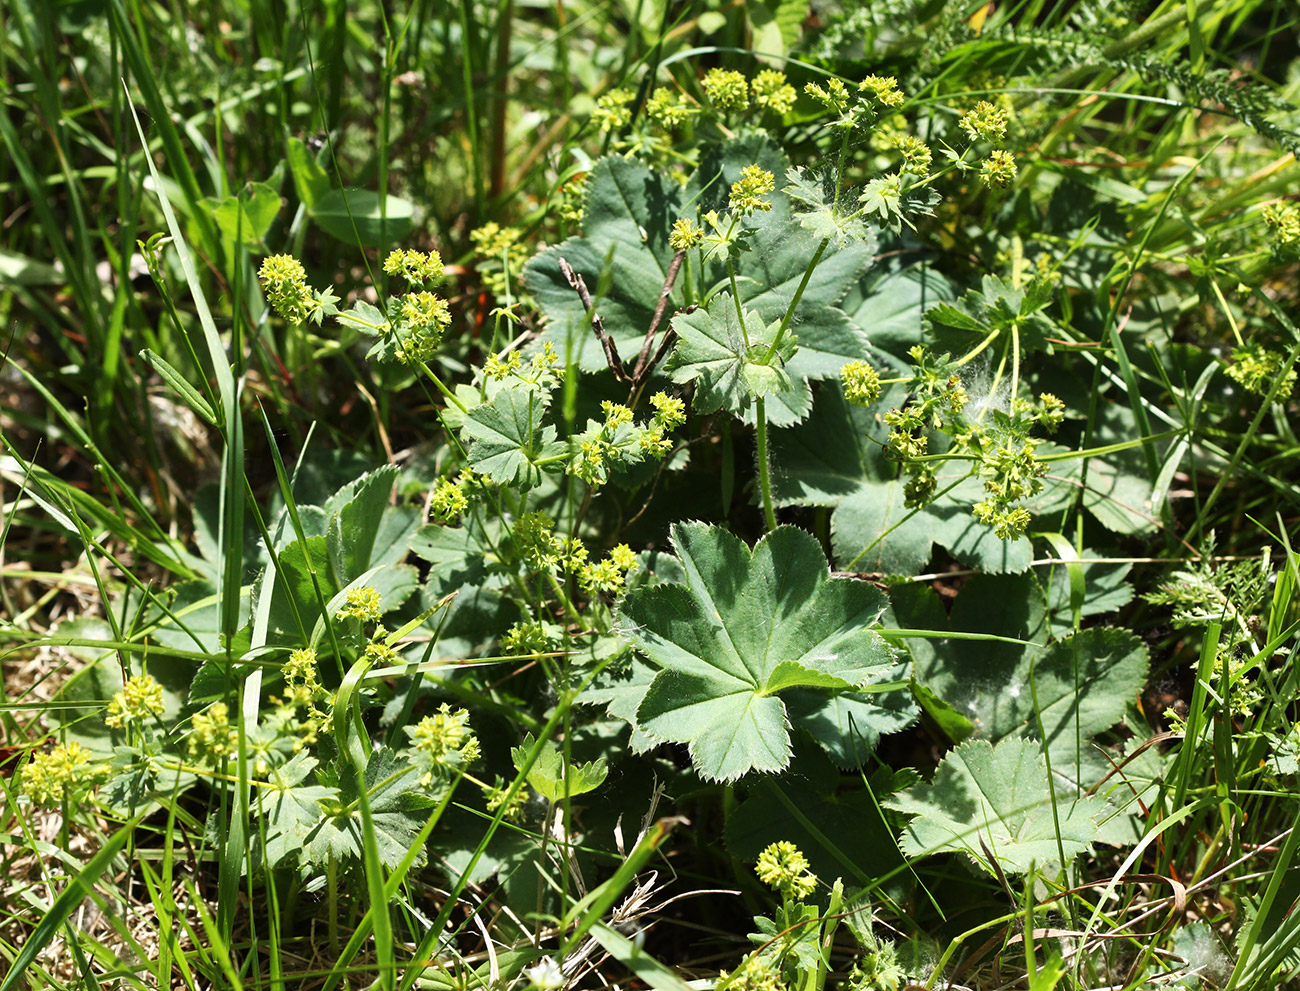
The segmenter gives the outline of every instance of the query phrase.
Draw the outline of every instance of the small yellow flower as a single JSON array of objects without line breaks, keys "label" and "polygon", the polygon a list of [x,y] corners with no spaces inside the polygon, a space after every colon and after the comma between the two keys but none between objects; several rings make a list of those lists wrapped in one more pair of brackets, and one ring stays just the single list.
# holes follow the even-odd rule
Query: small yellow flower
[{"label": "small yellow flower", "polygon": [[770,69],[760,71],[750,83],[753,106],[763,111],[768,111],[778,116],[782,116],[792,110],[797,98],[797,93],[789,83],[784,73]]},{"label": "small yellow flower", "polygon": [[306,273],[300,262],[289,254],[269,255],[259,268],[259,278],[267,298],[275,312],[292,323],[301,323],[308,319],[317,308],[319,304],[306,281]]},{"label": "small yellow flower", "polygon": [[382,615],[380,606],[381,598],[378,590],[370,586],[363,586],[349,589],[346,593],[345,604],[337,614],[339,619],[355,618],[363,622],[378,622]]},{"label": "small yellow flower", "polygon": [[715,68],[708,71],[702,81],[702,86],[710,102],[718,111],[727,112],[746,109],[749,101],[749,87],[744,75],[738,71]]},{"label": "small yellow flower", "polygon": [[884,106],[892,108],[899,106],[904,102],[905,96],[898,88],[897,80],[893,77],[882,77],[868,74],[859,85],[859,92],[869,96]]},{"label": "small yellow flower", "polygon": [[635,94],[624,89],[616,89],[600,97],[591,115],[592,121],[600,131],[605,132],[616,130],[626,126],[631,121],[631,111],[627,105],[634,99]]},{"label": "small yellow flower", "polygon": [[65,744],[58,744],[47,752],[35,752],[22,772],[22,791],[37,805],[50,806],[62,800],[68,793],[93,784],[102,769],[94,764],[92,753],[79,743],[73,741]]},{"label": "small yellow flower", "polygon": [[1008,186],[1014,181],[1018,170],[1013,156],[1009,151],[1001,150],[994,150],[983,164],[980,171],[980,179],[988,185],[1004,187]]},{"label": "small yellow flower", "polygon": [[115,694],[110,702],[105,720],[106,725],[113,728],[122,728],[127,721],[162,715],[164,708],[163,687],[151,676],[147,674],[129,676],[122,690]]},{"label": "small yellow flower", "polygon": [[674,222],[669,237],[669,243],[674,251],[684,251],[699,245],[703,239],[704,231],[687,218],[680,218]]},{"label": "small yellow flower", "polygon": [[864,407],[869,406],[877,400],[881,392],[881,384],[879,375],[875,369],[865,361],[856,360],[846,363],[840,371],[844,389],[845,397],[851,404]]},{"label": "small yellow flower", "polygon": [[761,198],[775,189],[774,175],[754,163],[743,168],[740,179],[732,184],[730,195],[730,206],[731,210],[742,215],[748,215],[756,211],[766,211],[771,209],[771,203]]},{"label": "small yellow flower", "polygon": [[967,134],[972,141],[980,138],[990,141],[999,141],[1006,137],[1008,118],[1007,112],[987,101],[981,100],[976,104],[975,108],[959,117],[959,125]]}]

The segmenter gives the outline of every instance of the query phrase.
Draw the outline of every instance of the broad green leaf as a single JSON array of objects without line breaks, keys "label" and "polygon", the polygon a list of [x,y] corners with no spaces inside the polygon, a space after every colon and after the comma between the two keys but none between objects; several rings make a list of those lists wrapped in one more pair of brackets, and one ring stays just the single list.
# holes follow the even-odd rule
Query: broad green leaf
[{"label": "broad green leaf", "polygon": [[563,445],[556,442],[556,427],[542,425],[541,421],[546,411],[546,397],[535,389],[513,388],[497,393],[492,400],[473,409],[466,418],[462,433],[471,443],[469,449],[470,466],[500,484],[532,489],[542,479],[542,459],[556,456],[563,451]]},{"label": "broad green leaf", "polygon": [[[1125,579],[1133,566],[1126,562],[1109,562],[1094,560],[1103,556],[1096,551],[1085,548],[1080,556],[1088,563],[1080,564],[1085,582],[1080,616],[1087,617],[1113,613],[1131,601],[1134,593],[1133,588]],[[1053,567],[1045,582],[1051,614],[1051,632],[1054,637],[1062,637],[1071,633],[1073,622],[1068,568],[1063,564]]]},{"label": "broad green leaf", "polygon": [[304,143],[299,138],[289,137],[287,145],[287,158],[297,193],[299,198],[308,211],[312,210],[316,203],[329,192],[330,184],[328,176]]},{"label": "broad green leaf", "polygon": [[[394,868],[405,856],[425,821],[420,813],[436,803],[435,799],[419,786],[417,772],[411,764],[388,748],[378,747],[371,752],[365,769],[364,783],[358,781],[350,766],[344,765],[338,797],[310,829],[304,860],[316,864],[326,864],[332,858],[360,858],[362,847],[362,821],[358,801],[358,787],[366,788],[380,860],[385,867]],[[416,864],[421,866],[426,859],[422,852]]]},{"label": "broad green leaf", "polygon": [[[389,503],[397,471],[396,466],[385,466],[360,478],[339,490],[323,507],[330,518],[326,534],[331,564],[338,585],[342,587],[378,562],[372,561],[376,538]],[[406,548],[402,546],[399,560],[404,557]]]},{"label": "broad green leaf", "polygon": [[[593,168],[587,184],[583,233],[539,254],[525,267],[524,282],[548,320],[541,340],[552,342],[564,361],[577,363],[583,371],[591,372],[606,368],[605,359],[577,293],[569,286],[558,269],[558,259],[564,257],[585,280],[606,328],[624,360],[635,357],[652,318],[674,253],[667,240],[672,223],[684,213],[681,185],[667,175],[654,172],[638,162],[617,156],[601,159]],[[682,289],[678,284],[669,301],[669,313],[682,304]]]},{"label": "broad green leaf", "polygon": [[231,242],[252,248],[261,247],[265,236],[281,207],[281,198],[274,188],[264,183],[247,183],[239,193],[219,201],[212,198],[205,198],[199,203],[210,214],[224,237]]},{"label": "broad green leaf", "polygon": [[302,751],[282,767],[272,770],[266,777],[271,788],[257,790],[261,812],[266,822],[266,862],[273,867],[289,863],[295,867],[306,846],[310,832],[322,816],[321,803],[337,798],[337,790],[326,786],[306,784],[305,780],[318,764],[316,759]]},{"label": "broad green leaf", "polygon": [[[567,764],[558,746],[552,741],[548,740],[527,774],[527,781],[534,791],[553,803],[562,802],[567,795],[572,798],[595,790],[603,783],[608,773],[605,757],[583,764]],[[516,771],[523,768],[536,741],[530,733],[519,747],[512,748],[511,754]]]},{"label": "broad green leaf", "polygon": [[872,345],[902,358],[908,349],[922,341],[924,334],[923,313],[937,302],[951,300],[955,294],[950,282],[930,265],[923,263],[904,268],[874,269],[852,288],[841,304],[853,324],[866,334]]},{"label": "broad green leaf", "polygon": [[746,330],[742,329],[733,296],[722,292],[708,306],[677,315],[671,322],[679,340],[665,368],[676,383],[696,382],[693,406],[698,411],[705,414],[723,410],[738,416],[749,407],[753,399],[794,392],[795,385],[783,367],[794,351],[793,335],[787,333],[778,351],[767,357],[777,327],[765,327],[756,314],[750,311],[745,314]]},{"label": "broad green leaf", "polygon": [[994,746],[980,739],[963,743],[945,757],[930,784],[921,784],[884,802],[888,807],[913,817],[904,829],[902,847],[908,856],[922,856],[947,851],[964,852],[983,869],[991,872],[984,847],[995,857],[1001,869],[1008,874],[1026,874],[1033,865],[1057,864],[1063,851],[1067,862],[1088,849],[1097,833],[1095,818],[1105,811],[1105,802],[1095,797],[1072,802],[1057,799],[1056,809],[1060,830],[1058,840],[1046,767],[1037,742],[1010,738]]},{"label": "broad green leaf", "polygon": [[[788,159],[765,136],[743,137],[704,154],[695,175],[685,189],[669,176],[620,157],[602,159],[591,171],[582,234],[534,257],[525,270],[525,282],[549,321],[542,338],[586,372],[599,371],[607,365],[579,298],[559,273],[558,258],[563,256],[584,279],[614,343],[625,361],[635,356],[654,313],[674,253],[667,240],[673,221],[726,205],[729,188],[745,165],[758,164],[780,177],[789,167]],[[869,244],[857,244],[827,252],[810,278],[792,327],[807,355],[804,367],[794,358],[788,371],[793,378],[834,375],[845,361],[861,356],[862,337],[835,304],[865,271],[875,252]],[[792,224],[789,199],[779,189],[771,195],[772,210],[745,220],[754,231],[740,263],[738,290],[745,307],[757,313],[764,326],[781,319],[801,280],[819,239]],[[725,266],[714,260],[696,280],[705,287],[726,279]],[[680,277],[669,300],[668,314],[683,304],[682,282]]]},{"label": "broad green leaf", "polygon": [[[792,661],[807,671],[831,676],[860,688],[905,677],[895,655],[871,626],[877,622],[886,601],[871,585],[830,576],[816,538],[794,527],[778,527],[751,549],[724,529],[688,523],[673,528],[672,541],[686,575],[686,582],[655,585],[630,591],[619,609],[626,637],[661,669],[637,707],[635,725],[658,738],[688,744],[698,773],[712,780],[733,780],[751,771],[780,771],[790,758],[788,723],[805,728],[827,749],[839,748],[843,741],[827,738],[828,727],[843,725],[832,689],[796,689],[800,711],[788,713],[779,691]],[[872,750],[880,734],[900,727],[916,715],[905,689],[890,693],[862,696],[853,718],[863,757]]]},{"label": "broad green leaf", "polygon": [[386,247],[406,237],[414,227],[414,206],[408,201],[390,194],[384,199],[376,192],[360,189],[340,189],[327,192],[319,197],[309,211],[312,218],[320,228],[344,243],[366,247]]},{"label": "broad green leaf", "polygon": [[1141,453],[1125,451],[1103,457],[1092,458],[1088,461],[1086,483],[1082,497],[1083,505],[1108,529],[1119,534],[1136,534],[1153,531],[1157,524],[1156,512],[1151,505],[1153,486],[1143,475]]}]

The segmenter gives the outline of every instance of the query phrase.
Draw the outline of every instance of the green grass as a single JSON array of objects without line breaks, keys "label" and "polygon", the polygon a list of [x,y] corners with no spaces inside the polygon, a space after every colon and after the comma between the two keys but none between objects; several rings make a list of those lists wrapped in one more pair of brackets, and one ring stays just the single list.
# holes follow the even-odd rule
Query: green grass
[{"label": "green grass", "polygon": [[[1264,222],[1264,206],[1293,197],[1299,142],[1295,8],[1277,0],[975,4],[945,0],[806,8],[796,3],[259,3],[15,2],[0,12],[0,315],[6,334],[0,421],[0,641],[5,678],[0,740],[0,988],[461,988],[541,985],[527,971],[553,956],[572,988],[634,979],[660,990],[738,970],[760,915],[770,942],[813,934],[786,976],[804,991],[901,987],[867,977],[874,939],[891,938],[908,979],[930,986],[1145,989],[1178,979],[1231,989],[1286,987],[1300,967],[1295,780],[1297,695],[1296,400],[1284,377],[1300,357],[1294,248]],[[758,775],[721,785],[701,778],[683,746],[633,753],[624,723],[580,699],[625,659],[618,600],[583,590],[571,574],[519,568],[510,520],[543,508],[597,560],[623,540],[660,568],[671,521],[711,516],[751,544],[778,521],[810,530],[842,569],[837,501],[784,502],[782,428],[694,414],[675,439],[674,465],[595,493],[567,474],[532,492],[495,486],[469,509],[485,570],[461,579],[453,548],[405,556],[433,485],[474,460],[459,427],[486,355],[543,330],[539,289],[507,248],[485,259],[469,235],[489,222],[518,229],[527,254],[581,232],[566,198],[602,153],[620,154],[689,176],[694,158],[755,121],[705,115],[667,139],[647,124],[648,79],[703,102],[700,76],[715,65],[751,74],[771,64],[796,83],[895,74],[908,100],[898,117],[936,150],[957,141],[956,116],[984,97],[1010,110],[1019,176],[1000,194],[952,170],[935,211],[882,249],[965,290],[996,274],[1023,286],[1041,256],[1060,273],[1042,350],[1025,322],[970,364],[970,392],[1003,380],[1061,394],[1069,413],[1049,470],[1069,492],[1034,520],[1030,577],[987,574],[938,544],[924,566],[890,579],[887,626],[925,634],[891,640],[920,670],[941,671],[948,655],[1016,665],[1024,644],[1109,625],[1136,634],[1150,659],[1145,693],[1123,700],[1092,779],[1050,794],[1052,822],[1088,787],[1133,798],[1105,843],[1020,873],[976,866],[964,854],[889,850],[906,823],[887,803],[959,742],[958,688],[851,771],[806,759],[768,790]],[[346,305],[396,296],[379,248],[354,243],[354,198],[332,226],[314,209],[302,147],[333,188],[375,192],[380,233],[415,209],[404,247],[441,252],[451,327],[423,370],[368,360],[356,324],[284,320],[266,303],[257,273],[267,254],[292,254]],[[166,685],[157,754],[118,752],[119,764],[156,761],[142,809],[109,800],[110,778],[46,803],[30,802],[33,761],[64,739],[109,740],[102,720],[123,673],[145,667]],[[442,700],[468,710],[484,756],[420,798],[384,779],[385,760]],[[303,750],[320,768],[281,786],[288,736],[266,743],[291,643],[311,641],[315,624],[331,718]],[[272,867],[274,805],[309,787],[333,788],[356,845],[303,868]],[[846,879],[845,924],[829,909],[826,867],[808,913],[754,881],[753,854],[783,822]],[[400,465],[399,485],[374,504],[388,528],[347,576],[326,548],[327,498],[366,470]],[[392,656],[339,613],[345,594],[406,559],[414,598],[385,611]],[[550,419],[564,441],[626,388],[561,364]],[[832,159],[837,145],[806,97],[767,130],[795,163]],[[229,702],[230,753],[210,764],[187,749],[194,712],[180,709],[183,694]],[[856,849],[794,797],[811,790],[889,831],[879,848]],[[258,232],[221,218],[251,183],[269,183],[281,207]],[[842,164],[855,183],[892,167],[888,142],[858,141]],[[1254,393],[1225,372],[1256,341],[1279,360]],[[633,121],[607,135],[589,120],[597,99],[624,86]],[[510,647],[502,635],[518,617],[550,624],[546,648]],[[1038,631],[1003,614],[1027,588],[1053,609]],[[613,254],[592,290],[597,314],[618,298]],[[599,759],[609,766],[593,794],[577,793],[578,769]],[[364,529],[361,509],[340,524],[340,547]],[[1034,701],[1029,735],[1043,736],[1048,709]],[[1153,702],[1163,693],[1181,700],[1175,723]],[[712,292],[687,265],[682,291]],[[558,800],[538,797],[561,767]],[[143,727],[116,742],[145,747]]]}]

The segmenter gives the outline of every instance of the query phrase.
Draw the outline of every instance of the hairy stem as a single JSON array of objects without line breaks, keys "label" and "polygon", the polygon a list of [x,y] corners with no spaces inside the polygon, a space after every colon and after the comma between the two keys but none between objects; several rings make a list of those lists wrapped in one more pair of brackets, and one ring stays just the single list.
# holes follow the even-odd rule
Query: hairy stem
[{"label": "hairy stem", "polygon": [[759,473],[759,480],[766,530],[773,530],[777,526],[773,506],[767,436],[767,429],[764,398],[759,396],[756,400],[756,439]]}]

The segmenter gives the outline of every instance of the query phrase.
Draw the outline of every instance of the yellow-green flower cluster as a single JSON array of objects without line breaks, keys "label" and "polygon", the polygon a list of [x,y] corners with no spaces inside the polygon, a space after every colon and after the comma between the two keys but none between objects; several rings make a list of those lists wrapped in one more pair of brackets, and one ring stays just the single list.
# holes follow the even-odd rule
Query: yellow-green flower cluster
[{"label": "yellow-green flower cluster", "polygon": [[863,407],[870,406],[878,399],[882,389],[879,374],[869,363],[859,360],[847,362],[841,369],[841,376],[845,397],[851,404]]},{"label": "yellow-green flower cluster", "polygon": [[391,276],[401,278],[409,283],[418,284],[432,282],[442,277],[444,270],[442,259],[437,251],[422,252],[411,250],[396,249],[387,256],[383,266],[385,273]]},{"label": "yellow-green flower cluster", "polygon": [[797,97],[796,91],[787,81],[785,74],[775,70],[767,69],[759,72],[750,83],[751,97],[754,107],[781,117],[790,112],[794,107]]},{"label": "yellow-green flower cluster", "polygon": [[779,841],[770,845],[760,853],[755,870],[761,882],[780,892],[785,899],[802,900],[810,895],[816,888],[817,877],[808,871],[809,863],[797,846],[789,841]]},{"label": "yellow-green flower cluster", "polygon": [[160,716],[164,711],[164,699],[162,686],[151,676],[146,673],[129,677],[124,684],[122,690],[114,694],[109,704],[105,722],[111,728],[120,729],[128,722],[145,719],[151,716]]},{"label": "yellow-green flower cluster", "polygon": [[470,239],[474,246],[476,254],[481,258],[499,258],[519,243],[523,233],[517,228],[511,227],[501,227],[497,222],[488,222],[470,233]]},{"label": "yellow-green flower cluster", "polygon": [[[333,695],[319,683],[316,650],[308,647],[293,650],[281,668],[285,693],[283,699],[272,697],[272,701],[291,711],[285,721],[296,733],[293,743],[294,752],[316,743],[320,732],[328,727],[331,721],[330,703]],[[322,710],[317,702],[327,703]]]},{"label": "yellow-green flower cluster", "polygon": [[345,605],[336,613],[339,619],[354,618],[364,623],[379,621],[382,615],[380,594],[377,589],[371,586],[362,586],[348,589],[345,595]]},{"label": "yellow-green flower cluster", "polygon": [[238,745],[238,730],[230,722],[227,703],[214,703],[202,712],[195,713],[191,720],[191,732],[188,743],[188,749],[191,756],[215,763],[236,753]]},{"label": "yellow-green flower cluster", "polygon": [[1015,539],[1023,535],[1031,520],[1030,514],[1022,507],[1008,507],[991,500],[985,499],[975,504],[973,508],[974,515],[983,523],[992,527],[996,536],[1002,540]]},{"label": "yellow-green flower cluster", "polygon": [[94,761],[92,752],[79,743],[73,741],[65,744],[59,744],[45,752],[35,752],[22,771],[22,791],[36,805],[49,806],[61,801],[65,796],[94,784],[102,770]]},{"label": "yellow-green flower cluster", "polygon": [[815,100],[819,102],[829,110],[843,115],[847,113],[853,102],[853,96],[842,80],[834,76],[827,77],[826,87],[810,82],[805,85],[805,92]]},{"label": "yellow-green flower cluster", "polygon": [[1297,371],[1293,365],[1283,373],[1284,358],[1282,354],[1265,348],[1254,342],[1232,351],[1232,361],[1226,368],[1228,375],[1248,391],[1258,395],[1265,395],[1271,390],[1275,380],[1281,375],[1282,380],[1276,398],[1283,401],[1291,395],[1297,379]]},{"label": "yellow-green flower cluster", "polygon": [[436,770],[450,770],[467,766],[479,757],[481,752],[479,741],[468,726],[469,713],[463,708],[453,709],[444,702],[433,715],[425,716],[414,727],[404,727],[420,762],[427,769],[419,782],[426,787],[432,782]]},{"label": "yellow-green flower cluster", "polygon": [[524,243],[521,230],[514,227],[503,227],[495,222],[489,222],[469,233],[478,260],[477,271],[488,291],[496,296],[504,295],[512,276],[522,270],[530,255],[528,246]]},{"label": "yellow-green flower cluster", "polygon": [[449,324],[451,319],[448,304],[445,300],[433,293],[425,291],[408,294],[402,297],[399,312],[403,320],[411,327],[421,329],[435,329],[439,332]]},{"label": "yellow-green flower cluster", "polygon": [[1278,248],[1288,252],[1300,250],[1300,206],[1292,202],[1278,201],[1266,205],[1262,212],[1264,221],[1270,229]]},{"label": "yellow-green flower cluster", "polygon": [[729,206],[732,211],[740,216],[747,216],[756,211],[767,211],[771,209],[771,202],[761,198],[775,189],[775,181],[773,173],[766,171],[755,163],[742,168],[741,178],[731,185]]},{"label": "yellow-green flower cluster", "polygon": [[583,590],[590,594],[601,592],[616,592],[624,586],[627,573],[638,566],[636,556],[626,544],[619,544],[612,548],[608,557],[598,562],[584,565],[578,572],[578,581]]},{"label": "yellow-green flower cluster", "polygon": [[958,122],[961,129],[966,132],[970,140],[981,139],[992,142],[1003,141],[1007,132],[1008,116],[1006,111],[985,100],[980,100],[974,108],[961,116]]},{"label": "yellow-green flower cluster", "polygon": [[714,108],[723,113],[747,109],[749,98],[749,90],[748,83],[744,75],[738,71],[713,68],[702,79],[702,85],[706,95]]},{"label": "yellow-green flower cluster", "polygon": [[634,424],[632,411],[625,406],[607,401],[601,404],[606,419],[602,425],[590,420],[587,430],[576,439],[577,451],[566,470],[594,487],[607,481],[610,464],[635,463],[647,455],[662,459],[673,447],[666,433],[685,420],[684,403],[661,392],[650,397],[655,413],[649,421],[639,426]]},{"label": "yellow-green flower cluster", "polygon": [[732,972],[721,970],[715,986],[718,991],[786,991],[787,987],[777,967],[769,954],[754,953]]},{"label": "yellow-green flower cluster", "polygon": [[631,111],[628,106],[634,98],[635,93],[621,88],[613,90],[599,98],[591,115],[591,120],[601,132],[617,130],[627,125],[631,119]]},{"label": "yellow-green flower cluster", "polygon": [[688,218],[680,218],[674,222],[669,237],[669,243],[674,251],[684,251],[697,246],[703,241],[704,231]]},{"label": "yellow-green flower cluster", "polygon": [[512,375],[530,384],[548,388],[558,383],[557,367],[559,360],[558,354],[551,343],[547,342],[540,351],[534,353],[526,366],[522,361],[518,351],[507,352],[504,357],[490,353],[483,364],[483,374],[489,380],[500,381]]},{"label": "yellow-green flower cluster", "polygon": [[401,297],[399,307],[400,325],[398,329],[400,346],[396,353],[399,360],[415,363],[425,361],[432,357],[452,319],[447,301],[429,291],[418,291]]},{"label": "yellow-green flower cluster", "polygon": [[686,124],[699,112],[698,108],[682,99],[681,95],[675,91],[661,85],[646,102],[646,112],[649,118],[665,130],[672,131]]},{"label": "yellow-green flower cluster", "polygon": [[920,177],[924,177],[930,174],[932,162],[932,150],[921,139],[913,135],[904,133],[896,136],[894,140],[894,147],[901,153],[902,159],[900,171]]},{"label": "yellow-green flower cluster", "polygon": [[1004,150],[993,150],[988,158],[982,163],[980,171],[980,178],[986,185],[1004,187],[1009,186],[1014,180],[1018,171],[1015,160],[1011,152]]},{"label": "yellow-green flower cluster", "polygon": [[312,315],[319,305],[313,292],[307,284],[305,271],[298,259],[286,254],[279,254],[266,257],[259,269],[259,278],[265,294],[275,312],[290,323],[302,323]]},{"label": "yellow-green flower cluster", "polygon": [[448,524],[461,516],[468,509],[468,498],[465,492],[465,482],[462,477],[455,482],[445,478],[439,478],[435,483],[430,496],[430,517],[440,524]]},{"label": "yellow-green flower cluster", "polygon": [[905,100],[905,96],[899,88],[895,77],[882,77],[868,74],[859,85],[859,91],[873,101],[885,107],[895,108],[901,105]]},{"label": "yellow-green flower cluster", "polygon": [[522,787],[506,801],[509,794],[509,787],[498,780],[497,784],[486,793],[485,807],[487,812],[494,814],[505,805],[503,819],[513,823],[518,823],[522,820],[524,808],[528,797],[528,790],[526,786]]},{"label": "yellow-green flower cluster", "polygon": [[500,648],[502,653],[508,655],[521,655],[545,653],[554,649],[556,643],[545,623],[533,621],[515,623],[500,639]]},{"label": "yellow-green flower cluster", "polygon": [[1039,399],[1039,407],[1037,413],[1038,420],[1048,432],[1054,432],[1064,420],[1065,414],[1065,403],[1052,393],[1041,393]]},{"label": "yellow-green flower cluster", "polygon": [[399,663],[400,658],[397,652],[387,643],[388,631],[385,627],[380,626],[374,630],[364,651],[364,655],[374,667],[389,666]]},{"label": "yellow-green flower cluster", "polygon": [[575,572],[587,561],[588,552],[579,538],[563,538],[554,534],[554,522],[548,514],[539,511],[525,514],[518,519],[513,530],[513,540],[518,551],[531,566],[539,570]]}]

